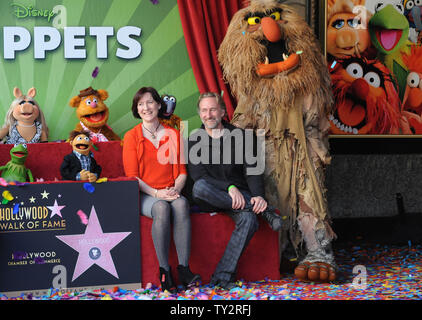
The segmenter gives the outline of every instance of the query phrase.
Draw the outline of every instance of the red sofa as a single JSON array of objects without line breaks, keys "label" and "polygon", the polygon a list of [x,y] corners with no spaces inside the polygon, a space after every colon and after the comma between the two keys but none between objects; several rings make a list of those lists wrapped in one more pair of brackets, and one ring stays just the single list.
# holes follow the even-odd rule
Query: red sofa
[{"label": "red sofa", "polygon": [[[224,251],[234,226],[233,221],[227,216],[221,213],[212,215],[208,213],[192,213],[191,218],[192,233],[190,267],[195,272],[201,274],[204,284],[208,283],[215,268]],[[280,279],[279,266],[279,250],[278,233],[272,231],[264,221],[260,219],[260,226],[241,258],[238,267],[238,279],[243,279],[247,281],[256,281],[266,279]],[[42,179],[46,182],[61,179],[59,168],[65,155],[71,152],[71,146],[66,142],[52,143],[28,144],[28,157],[25,164],[32,172],[34,179]],[[142,287],[150,282],[159,286],[159,268],[151,236],[151,228],[152,220],[140,215],[141,261]],[[107,177],[113,179],[125,179],[122,163],[122,148],[119,141],[97,143],[98,150],[93,150],[95,159],[102,167],[102,177]],[[10,159],[9,151],[13,145],[0,145],[0,165],[7,163]],[[178,263],[175,247],[172,242],[170,256],[170,263],[174,271]],[[173,271],[174,276],[177,282],[177,273]]]}]

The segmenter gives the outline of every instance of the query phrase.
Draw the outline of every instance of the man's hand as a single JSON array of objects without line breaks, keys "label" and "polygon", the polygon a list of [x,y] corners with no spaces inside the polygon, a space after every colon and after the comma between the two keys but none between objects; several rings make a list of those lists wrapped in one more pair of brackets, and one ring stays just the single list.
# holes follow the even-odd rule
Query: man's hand
[{"label": "man's hand", "polygon": [[258,214],[266,210],[267,206],[267,203],[265,199],[264,200],[261,196],[251,197],[251,204],[253,205],[253,209],[251,210],[257,214]]},{"label": "man's hand", "polygon": [[246,202],[242,194],[237,187],[232,187],[228,192],[232,199],[232,208],[235,209],[244,209]]}]

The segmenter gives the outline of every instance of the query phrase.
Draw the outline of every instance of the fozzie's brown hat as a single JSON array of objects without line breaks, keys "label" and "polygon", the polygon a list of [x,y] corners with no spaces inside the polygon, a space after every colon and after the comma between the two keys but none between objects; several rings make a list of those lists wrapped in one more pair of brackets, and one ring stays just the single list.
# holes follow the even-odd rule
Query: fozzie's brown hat
[{"label": "fozzie's brown hat", "polygon": [[80,91],[80,94],[78,95],[80,98],[85,97],[91,95],[97,95],[98,97],[98,92],[95,90],[90,86],[90,87]]}]

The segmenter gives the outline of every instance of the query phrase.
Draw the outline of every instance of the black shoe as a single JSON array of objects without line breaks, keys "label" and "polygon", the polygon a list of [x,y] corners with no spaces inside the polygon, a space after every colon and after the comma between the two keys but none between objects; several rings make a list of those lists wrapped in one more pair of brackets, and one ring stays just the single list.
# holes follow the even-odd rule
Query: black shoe
[{"label": "black shoe", "polygon": [[281,229],[282,225],[282,220],[281,216],[277,215],[273,210],[268,209],[261,213],[261,214],[264,219],[265,220],[266,220],[272,229],[272,230],[277,231]]},{"label": "black shoe", "polygon": [[214,287],[218,287],[223,289],[224,290],[230,291],[232,289],[239,286],[234,281],[220,280],[216,279],[218,280],[213,280],[210,282],[210,286]]},{"label": "black shoe", "polygon": [[169,268],[169,271],[167,271],[163,268],[159,267],[160,275],[161,288],[163,292],[166,290],[170,292],[171,294],[175,294],[177,293],[177,289],[174,283],[171,273],[171,268]]},{"label": "black shoe", "polygon": [[201,281],[201,278],[199,274],[193,274],[189,268],[189,266],[178,265],[177,268],[178,274],[178,278],[184,288],[185,289],[190,286],[196,284],[196,283]]}]

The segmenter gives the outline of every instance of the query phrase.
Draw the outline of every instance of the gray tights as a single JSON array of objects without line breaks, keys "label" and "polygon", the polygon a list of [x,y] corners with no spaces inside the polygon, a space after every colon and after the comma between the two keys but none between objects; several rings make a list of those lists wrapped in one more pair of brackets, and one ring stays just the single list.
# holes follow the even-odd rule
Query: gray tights
[{"label": "gray tights", "polygon": [[173,222],[173,237],[177,253],[179,264],[187,267],[190,254],[191,230],[189,203],[185,198],[179,198],[170,202],[163,200],[158,201],[153,204],[152,209],[153,224],[152,225],[152,236],[157,257],[159,262],[159,266],[168,271],[169,269],[169,260],[168,262],[171,233],[171,222]]}]

